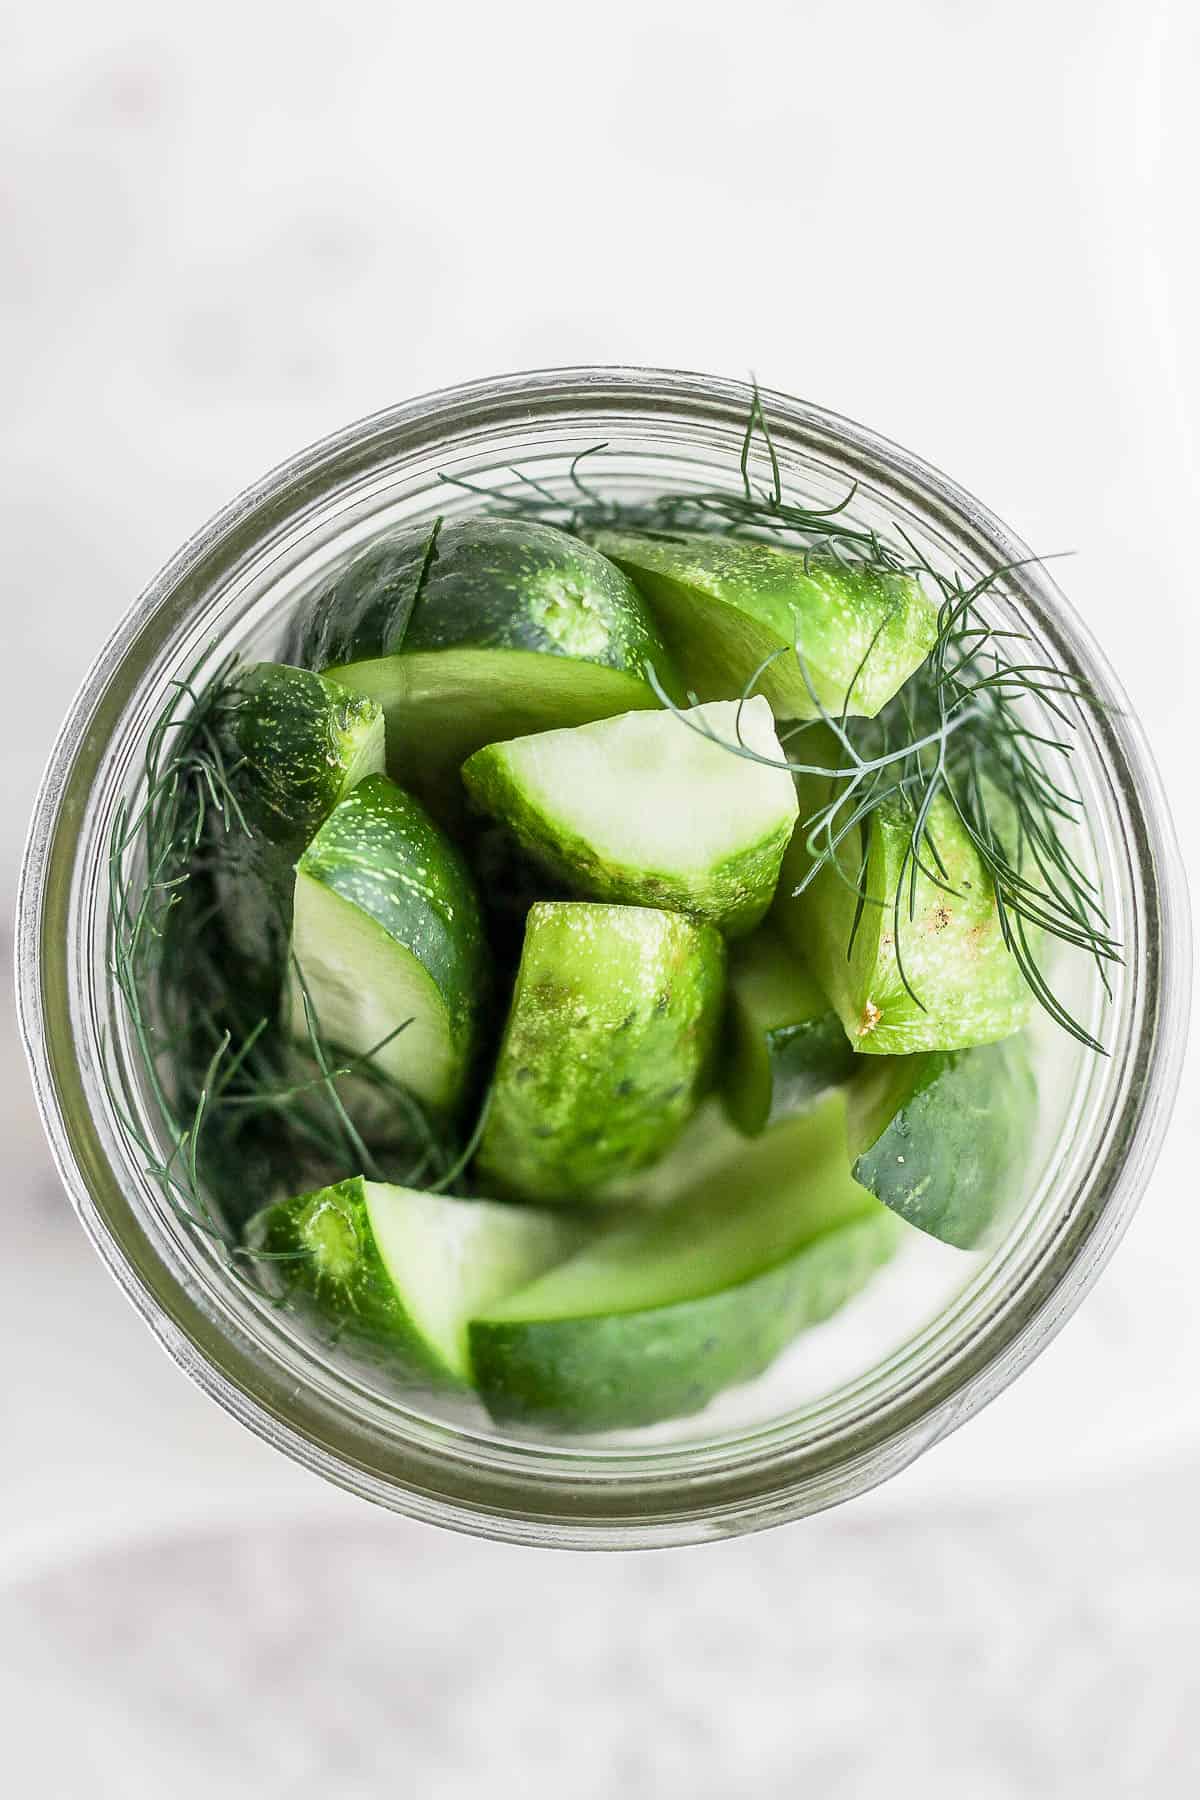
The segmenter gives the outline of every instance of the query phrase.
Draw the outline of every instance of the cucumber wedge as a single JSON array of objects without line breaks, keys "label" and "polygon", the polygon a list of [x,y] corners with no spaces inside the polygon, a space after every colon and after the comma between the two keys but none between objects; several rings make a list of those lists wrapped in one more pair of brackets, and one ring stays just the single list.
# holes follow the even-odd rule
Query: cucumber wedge
[{"label": "cucumber wedge", "polygon": [[529,1421],[566,1431],[600,1431],[639,1426],[697,1411],[724,1387],[759,1374],[800,1330],[828,1317],[861,1288],[893,1251],[903,1227],[850,1177],[844,1157],[845,1108],[836,1094],[807,1115],[789,1122],[744,1149],[740,1162],[715,1174],[664,1210],[602,1234],[568,1261],[475,1317],[469,1330],[476,1385],[490,1412],[500,1422]]},{"label": "cucumber wedge", "polygon": [[[828,712],[873,716],[926,658],[936,638],[937,612],[914,579],[818,560],[777,546],[694,533],[664,538],[599,530],[590,540],[633,578],[647,598],[690,690],[701,700],[736,697],[771,655],[756,684],[779,719],[820,716],[813,692]],[[793,649],[803,658],[807,681]]]},{"label": "cucumber wedge", "polygon": [[363,781],[332,813],[298,862],[295,889],[292,974],[289,1016],[294,1035],[306,1037],[306,991],[324,1037],[343,1051],[362,1056],[407,1020],[411,1022],[373,1058],[378,1070],[435,1109],[452,1109],[461,1097],[477,1048],[479,1018],[487,983],[487,966],[478,901],[465,860],[416,801],[381,775]]},{"label": "cucumber wedge", "polygon": [[221,748],[241,813],[213,860],[217,898],[230,951],[243,963],[242,977],[263,1010],[271,1010],[283,982],[291,924],[295,861],[330,811],[366,775],[383,770],[385,721],[377,704],[305,669],[267,663],[253,666],[240,673]]},{"label": "cucumber wedge", "polygon": [[710,921],[734,936],[750,930],[769,906],[798,810],[794,785],[788,772],[730,752],[712,738],[741,743],[761,758],[780,760],[782,755],[768,702],[759,695],[743,706],[729,702],[698,708],[681,718],[669,711],[643,712],[485,746],[466,761],[462,777],[476,805],[503,821],[523,848],[554,878],[586,898],[662,908]]},{"label": "cucumber wedge", "polygon": [[856,1062],[839,1019],[801,959],[768,923],[731,952],[725,1038],[720,1083],[728,1115],[739,1131],[751,1137],[811,1104],[822,1091],[849,1078]]},{"label": "cucumber wedge", "polygon": [[1037,1103],[1037,1088],[1023,1037],[967,1051],[888,1058],[867,1069],[848,1091],[847,1132],[856,1180],[915,1227],[964,1250],[979,1244],[996,1224],[1015,1195],[1028,1160]]},{"label": "cucumber wedge", "polygon": [[531,909],[509,1018],[497,1061],[477,1165],[488,1187],[504,1195],[568,1203],[648,1163],[668,1148],[694,1110],[708,1075],[719,1021],[724,967],[724,943],[716,929],[665,911],[574,902],[540,902]]},{"label": "cucumber wedge", "polygon": [[290,1309],[321,1327],[323,1333],[404,1377],[462,1384],[471,1381],[466,1324],[471,1316],[529,1282],[580,1247],[583,1230],[569,1216],[475,1200],[463,1200],[356,1178],[277,1204],[253,1220],[247,1233],[253,1247],[279,1258]]},{"label": "cucumber wedge", "polygon": [[[909,851],[914,817],[905,809],[887,800],[870,817],[864,858],[861,828],[856,828],[840,845],[841,871],[827,865],[801,894],[794,891],[811,864],[805,845],[805,821],[826,803],[831,789],[823,777],[804,777],[799,784],[801,819],[784,861],[772,917],[787,940],[801,952],[838,1015],[855,1051],[881,1055],[964,1048],[1006,1038],[1029,1022],[1034,996],[1004,938],[992,881],[950,801],[943,793],[934,798],[927,827],[942,866],[935,880],[927,853],[912,887]],[[823,730],[813,730],[797,739],[797,756],[819,760]],[[859,912],[857,886],[869,897]],[[903,882],[898,917],[894,903]]]},{"label": "cucumber wedge", "polygon": [[673,696],[678,690],[671,659],[637,590],[624,574],[587,544],[537,522],[479,517],[414,527],[366,551],[312,605],[296,636],[296,660],[337,674],[338,680],[378,701],[387,716],[388,772],[439,810],[462,805],[456,774],[466,756],[485,743],[659,704],[643,673],[649,661]]}]

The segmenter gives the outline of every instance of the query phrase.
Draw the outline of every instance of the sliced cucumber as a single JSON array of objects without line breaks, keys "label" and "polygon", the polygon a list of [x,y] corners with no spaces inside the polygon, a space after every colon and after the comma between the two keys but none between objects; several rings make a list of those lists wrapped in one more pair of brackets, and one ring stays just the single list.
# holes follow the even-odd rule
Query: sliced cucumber
[{"label": "sliced cucumber", "polygon": [[385,725],[379,706],[308,670],[270,663],[252,666],[239,674],[221,748],[240,812],[213,859],[216,893],[230,950],[243,962],[242,981],[254,990],[255,1005],[270,1011],[284,977],[291,920],[295,861],[329,812],[365,775],[383,770]]},{"label": "sliced cucumber", "polygon": [[[820,715],[813,693],[829,712],[874,716],[928,655],[936,635],[937,611],[912,578],[815,559],[777,546],[695,533],[662,538],[599,530],[590,540],[635,580],[651,604],[688,687],[702,700],[735,697],[760,669],[757,685],[779,718],[810,718]],[[805,678],[794,650],[803,658]]]},{"label": "sliced cucumber", "polygon": [[893,1216],[850,1178],[844,1157],[844,1101],[836,1094],[808,1114],[778,1128],[744,1149],[739,1163],[719,1171],[664,1210],[608,1232],[551,1272],[476,1316],[469,1329],[476,1386],[497,1421],[532,1421],[570,1431],[598,1431],[643,1425],[700,1410],[720,1389],[758,1374],[801,1329],[826,1318],[857,1292],[891,1253],[902,1229]]},{"label": "sliced cucumber", "polygon": [[864,1071],[848,1092],[848,1135],[855,1179],[910,1223],[937,1238],[965,1249],[978,1244],[998,1221],[1015,1194],[1028,1160],[1037,1102],[1037,1088],[1024,1038],[1013,1038],[1004,1043],[970,1050],[889,1058]]},{"label": "sliced cucumber", "polygon": [[[587,898],[653,906],[709,920],[733,936],[752,929],[769,905],[797,813],[794,785],[787,771],[766,765],[783,757],[769,705],[760,695],[744,705],[728,702],[698,708],[681,718],[669,711],[637,712],[572,729],[552,731],[485,746],[464,764],[463,778],[477,805],[505,822],[519,842],[551,875]],[[736,755],[714,739],[739,743],[753,756]]]},{"label": "sliced cucumber", "polygon": [[467,1321],[575,1251],[582,1242],[582,1227],[568,1216],[482,1200],[463,1200],[357,1178],[276,1205],[252,1221],[248,1233],[252,1246],[279,1258],[291,1308],[319,1325],[338,1342],[354,1348],[403,1377],[470,1382]]},{"label": "sliced cucumber", "polygon": [[475,1054],[487,969],[479,906],[466,862],[416,801],[381,775],[363,781],[332,813],[297,865],[293,946],[295,964],[289,1013],[295,1036],[306,1036],[305,992],[312,1003],[323,1037],[346,1052],[365,1055],[405,1021],[411,1021],[373,1059],[378,1070],[434,1108],[452,1108],[461,1096]]},{"label": "sliced cucumber", "polygon": [[724,966],[724,942],[714,928],[665,911],[574,902],[541,902],[532,907],[508,1022],[496,1066],[478,1163],[487,1185],[504,1194],[567,1203],[654,1160],[676,1138],[697,1103],[709,1070],[719,1018]]},{"label": "sliced cucumber", "polygon": [[[799,949],[838,1015],[855,1050],[876,1055],[963,1048],[1002,1039],[1021,1029],[1032,1015],[1033,994],[1004,938],[992,881],[947,795],[938,793],[928,814],[927,832],[942,867],[935,871],[928,849],[914,879],[910,849],[913,814],[886,800],[870,816],[865,851],[858,826],[839,845],[840,869],[827,865],[801,894],[794,891],[811,864],[805,845],[805,821],[826,803],[832,788],[822,777],[805,777],[799,784],[801,820],[784,860],[773,916],[784,936]],[[797,756],[823,758],[823,729],[805,732],[797,742]],[[858,887],[869,897],[860,907]]]},{"label": "sliced cucumber", "polygon": [[339,680],[378,701],[386,712],[389,772],[441,810],[461,804],[456,773],[465,757],[484,743],[658,705],[643,672],[649,662],[672,694],[679,690],[668,653],[637,590],[624,574],[591,547],[549,526],[518,520],[477,517],[405,531],[366,552],[313,604],[298,633],[296,658],[310,666],[336,670]]},{"label": "sliced cucumber", "polygon": [[704,1098],[672,1146],[649,1166],[604,1185],[596,1197],[607,1203],[642,1210],[660,1209],[697,1187],[702,1180],[740,1159],[746,1149],[745,1138],[729,1122],[720,1098],[712,1093]]},{"label": "sliced cucumber", "polygon": [[742,1133],[753,1136],[809,1105],[822,1091],[848,1078],[856,1062],[839,1019],[798,954],[767,924],[732,951],[721,1084],[728,1116]]}]

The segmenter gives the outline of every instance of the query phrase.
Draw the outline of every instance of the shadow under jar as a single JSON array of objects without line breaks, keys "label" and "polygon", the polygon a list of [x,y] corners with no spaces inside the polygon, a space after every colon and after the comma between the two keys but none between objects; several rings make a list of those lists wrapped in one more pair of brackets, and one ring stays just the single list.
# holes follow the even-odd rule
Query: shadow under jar
[{"label": "shadow under jar", "polygon": [[[565,495],[578,451],[605,443],[589,478],[616,495],[728,486],[738,467],[750,396],[744,384],[672,372],[599,368],[552,371],[479,382],[426,396],[367,419],[305,451],[238,498],[183,548],[146,591],[100,656],[65,722],[38,801],[24,868],[17,945],[22,1020],[40,1105],[61,1173],[87,1231],[116,1278],[178,1364],[241,1422],[313,1470],[374,1502],[450,1527],[529,1544],[625,1548],[704,1541],[793,1519],[853,1497],[897,1472],[1001,1391],[1061,1326],[1097,1277],[1144,1189],[1166,1125],[1181,1063],[1188,995],[1186,904],[1168,817],[1144,740],[1107,665],[1042,567],[986,509],[929,466],[857,425],[779,394],[762,395],[787,494],[832,506],[855,485],[850,517],[887,533],[900,525],[930,562],[972,578],[1019,563],[987,596],[984,614],[1032,635],[1032,656],[1089,683],[1105,705],[1080,712],[1074,764],[1094,866],[1123,955],[1106,1001],[1093,965],[1068,952],[1054,970],[1076,1014],[1109,1049],[1098,1057],[1042,1019],[1034,1028],[1041,1108],[1024,1196],[1000,1243],[971,1256],[908,1232],[904,1251],[849,1308],[794,1343],[767,1372],[688,1419],[602,1439],[558,1438],[497,1428],[473,1402],[411,1392],[398,1395],[340,1363],[231,1269],[218,1248],[182,1222],[148,1174],[102,1079],[106,1053],[136,1071],[127,1023],[107,962],[109,837],[118,805],[137,798],[147,734],[183,669],[215,669],[228,654],[278,655],[297,604],[372,538],[413,519],[477,508],[479,499],[442,476],[493,486],[515,467]],[[749,472],[766,487],[771,466],[760,442]]]}]

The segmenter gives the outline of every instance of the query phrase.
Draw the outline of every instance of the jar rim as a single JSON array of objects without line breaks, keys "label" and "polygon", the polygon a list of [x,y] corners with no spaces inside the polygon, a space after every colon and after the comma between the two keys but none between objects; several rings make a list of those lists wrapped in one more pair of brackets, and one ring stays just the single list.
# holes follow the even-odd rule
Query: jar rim
[{"label": "jar rim", "polygon": [[588,419],[613,413],[653,423],[676,415],[697,433],[741,434],[752,390],[744,383],[677,371],[586,366],[536,371],[441,388],[354,422],[289,458],[234,499],[182,546],[121,621],[86,677],[54,746],[36,803],[22,868],[16,931],[18,1013],[40,1109],[58,1168],[85,1229],[124,1290],[186,1373],[259,1435],[333,1481],[376,1501],[444,1525],[519,1542],[620,1547],[699,1541],[800,1516],[875,1485],[963,1422],[1012,1380],[1065,1321],[1101,1271],[1137,1205],[1160,1146],[1181,1072],[1190,986],[1186,889],[1167,808],[1148,747],[1111,668],[1041,564],[985,507],[930,465],[853,421],[781,394],[761,389],[761,405],[779,442],[881,474],[929,519],[976,543],[993,564],[1029,561],[1019,597],[1063,665],[1086,678],[1107,702],[1091,725],[1122,808],[1123,841],[1136,897],[1138,1026],[1123,1055],[1119,1100],[1072,1206],[1069,1230],[1058,1231],[1021,1291],[992,1305],[971,1336],[887,1405],[866,1405],[817,1451],[768,1426],[701,1453],[694,1444],[611,1457],[552,1444],[514,1458],[493,1443],[426,1421],[380,1458],[326,1395],[314,1392],[285,1401],[264,1379],[259,1346],[243,1331],[220,1332],[164,1259],[113,1170],[90,1098],[97,1019],[86,981],[73,980],[69,949],[81,892],[73,835],[117,728],[128,730],[143,659],[175,641],[206,598],[215,567],[296,517],[331,478],[353,484],[467,433],[476,438],[507,427],[583,430]]}]

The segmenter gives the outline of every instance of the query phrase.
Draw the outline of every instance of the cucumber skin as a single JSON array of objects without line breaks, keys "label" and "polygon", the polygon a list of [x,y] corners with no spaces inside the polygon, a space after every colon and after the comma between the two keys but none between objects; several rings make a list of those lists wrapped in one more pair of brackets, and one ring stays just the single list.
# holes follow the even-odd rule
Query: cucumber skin
[{"label": "cucumber skin", "polygon": [[719,1082],[726,1114],[738,1131],[750,1138],[806,1108],[824,1092],[849,1078],[857,1062],[835,1011],[829,1005],[802,956],[770,923],[731,953],[728,996]]},{"label": "cucumber skin", "polygon": [[[450,1370],[415,1329],[392,1284],[371,1230],[362,1177],[352,1177],[326,1188],[272,1205],[249,1222],[246,1236],[253,1248],[279,1256],[296,1256],[296,1260],[274,1264],[281,1276],[287,1310],[304,1322],[328,1346],[351,1352],[357,1361],[411,1384],[462,1388],[462,1380]],[[321,1215],[330,1215],[353,1243],[353,1262],[347,1279],[322,1272],[310,1251],[309,1230]]]},{"label": "cucumber skin", "polygon": [[618,867],[602,860],[582,837],[565,831],[549,836],[541,813],[528,802],[519,784],[512,779],[500,745],[486,745],[471,756],[462,768],[463,782],[477,807],[502,821],[520,846],[550,878],[585,899],[616,904],[638,905],[676,912],[718,926],[728,938],[747,934],[761,921],[772,903],[782,858],[792,835],[792,820],[707,871],[702,885],[672,874]]},{"label": "cucumber skin", "polygon": [[1037,1087],[1024,1039],[1016,1038],[1003,1043],[955,1052],[921,1054],[890,1059],[869,1070],[849,1088],[847,1129],[854,1179],[910,1224],[940,1240],[963,1249],[976,1248],[1000,1222],[1027,1167],[1037,1103]]},{"label": "cucumber skin", "polygon": [[[698,533],[674,533],[669,540],[600,530],[588,539],[634,579],[645,595],[689,688],[702,700],[737,698],[771,646],[800,646],[813,690],[827,710],[873,717],[926,658],[936,638],[937,613],[918,583],[908,576],[806,561],[802,553],[771,545]],[[820,712],[793,657],[782,656],[760,673],[757,685],[779,718],[812,718]],[[740,616],[758,642],[733,666],[728,642],[716,653],[706,650],[701,619],[706,608]]]},{"label": "cucumber skin", "polygon": [[670,659],[635,586],[614,564],[588,545],[552,527],[531,521],[469,516],[443,523],[420,524],[377,544],[352,563],[314,603],[295,634],[297,661],[318,669],[396,654],[470,647],[529,651],[573,657],[643,677],[645,663],[651,660],[664,680],[670,675]]},{"label": "cucumber skin", "polygon": [[826,1320],[861,1288],[894,1251],[902,1227],[884,1212],[830,1230],[779,1264],[731,1288],[691,1300],[631,1313],[541,1321],[473,1321],[469,1335],[476,1385],[492,1417],[499,1423],[531,1423],[565,1432],[594,1432],[634,1428],[697,1412],[725,1387],[760,1374],[801,1330]]},{"label": "cucumber skin", "polygon": [[[900,947],[905,973],[921,1004],[906,989],[896,953],[893,902],[912,825],[912,817],[885,801],[871,817],[865,883],[868,893],[884,905],[866,904],[854,931],[861,854],[857,832],[845,840],[840,856],[842,871],[826,866],[798,896],[793,891],[810,866],[804,843],[806,820],[828,802],[831,785],[824,777],[799,778],[800,821],[784,859],[772,920],[804,957],[839,1017],[855,1051],[865,1055],[899,1055],[966,1048],[1007,1038],[1022,1029],[1033,1015],[1034,996],[1005,942],[991,879],[945,793],[936,795],[929,813],[929,830],[946,869],[947,890],[920,871],[915,884],[915,915],[910,918],[906,873],[900,920]],[[812,729],[801,737],[803,757],[816,763],[834,755],[823,730]]]},{"label": "cucumber skin", "polygon": [[242,814],[222,840],[216,865],[216,886],[230,948],[246,965],[241,977],[263,1011],[270,1012],[277,1002],[286,968],[296,859],[343,795],[357,756],[362,774],[383,769],[382,710],[374,703],[307,669],[266,663],[247,668],[237,679],[237,700],[222,735],[222,749]]},{"label": "cucumber skin", "polygon": [[829,1011],[819,1018],[766,1031],[762,1084],[740,1082],[727,1063],[723,1084],[723,1097],[729,1119],[742,1134],[753,1137],[803,1110],[830,1088],[849,1078],[856,1061],[836,1015]]},{"label": "cucumber skin", "polygon": [[300,859],[296,872],[318,882],[372,919],[395,942],[408,948],[428,973],[446,1003],[452,1036],[465,1062],[469,1062],[489,986],[489,969],[482,917],[471,874],[463,856],[434,823],[420,803],[382,775],[362,781],[332,813]]},{"label": "cucumber skin", "polygon": [[[496,1065],[477,1168],[501,1196],[568,1203],[649,1163],[669,1148],[694,1110],[710,1072],[719,1023],[725,961],[723,940],[714,928],[667,912],[575,902],[537,902],[530,911],[513,1001]],[[623,949],[629,956],[623,978],[594,986],[588,979],[586,938],[593,931],[616,935],[618,972]],[[647,966],[653,970],[656,993],[644,992]]]}]

